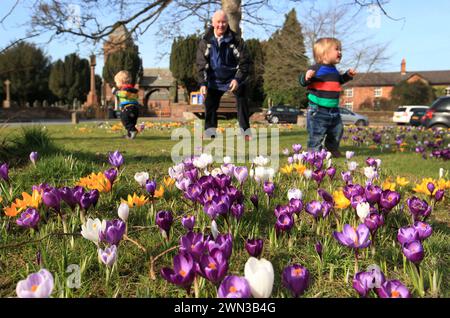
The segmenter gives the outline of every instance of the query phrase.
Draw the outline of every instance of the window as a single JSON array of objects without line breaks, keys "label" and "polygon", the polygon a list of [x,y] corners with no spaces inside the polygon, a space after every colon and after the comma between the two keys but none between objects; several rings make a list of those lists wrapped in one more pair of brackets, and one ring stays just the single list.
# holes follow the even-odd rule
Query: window
[{"label": "window", "polygon": [[346,106],[344,107],[350,110],[353,110],[353,102],[345,102],[344,106]]},{"label": "window", "polygon": [[349,98],[353,97],[353,88],[348,88],[344,90],[344,95],[345,97],[349,97]]},{"label": "window", "polygon": [[380,87],[376,87],[374,90],[374,97],[382,97],[382,88]]},{"label": "window", "polygon": [[445,94],[446,96],[450,96],[450,87],[447,87],[445,90]]}]

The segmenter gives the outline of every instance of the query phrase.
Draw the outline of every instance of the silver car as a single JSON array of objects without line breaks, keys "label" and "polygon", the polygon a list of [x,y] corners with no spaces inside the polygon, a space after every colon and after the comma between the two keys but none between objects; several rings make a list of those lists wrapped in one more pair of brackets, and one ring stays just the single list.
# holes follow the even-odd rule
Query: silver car
[{"label": "silver car", "polygon": [[358,126],[367,126],[369,125],[369,121],[367,116],[362,115],[355,113],[351,111],[346,108],[340,107],[340,112],[343,124],[352,124]]}]

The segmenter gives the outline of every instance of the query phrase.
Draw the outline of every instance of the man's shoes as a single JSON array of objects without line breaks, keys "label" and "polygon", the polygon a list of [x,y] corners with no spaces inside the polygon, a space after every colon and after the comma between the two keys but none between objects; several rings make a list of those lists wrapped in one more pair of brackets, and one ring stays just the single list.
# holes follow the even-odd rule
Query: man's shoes
[{"label": "man's shoes", "polygon": [[338,158],[342,157],[342,153],[338,150],[332,150],[334,151],[330,151],[333,158]]}]

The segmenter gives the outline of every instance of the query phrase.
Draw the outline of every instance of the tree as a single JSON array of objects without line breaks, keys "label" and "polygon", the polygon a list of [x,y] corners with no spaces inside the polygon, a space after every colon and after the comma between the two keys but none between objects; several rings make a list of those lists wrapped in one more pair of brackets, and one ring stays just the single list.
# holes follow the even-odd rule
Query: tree
[{"label": "tree", "polygon": [[251,62],[248,80],[248,87],[247,91],[249,99],[260,105],[264,100],[265,97],[264,92],[264,53],[263,48],[259,40],[255,39],[250,39],[246,41],[246,45],[248,50]]},{"label": "tree", "polygon": [[80,59],[78,55],[74,53],[66,56],[64,62],[60,60],[56,61],[52,66],[49,81],[49,89],[60,99],[72,104],[74,99],[81,101],[85,100],[90,88],[90,70],[89,61],[86,59]]},{"label": "tree", "polygon": [[179,37],[173,40],[170,58],[170,70],[174,78],[185,87],[189,96],[190,92],[195,91],[198,87],[196,76],[197,69],[195,64],[197,47],[200,37],[196,35],[191,35],[186,37]]},{"label": "tree", "polygon": [[436,97],[432,88],[429,84],[422,80],[418,80],[413,82],[409,82],[405,80],[396,85],[393,89],[391,93],[392,102],[394,106],[407,105],[429,105]]},{"label": "tree", "polygon": [[33,44],[25,42],[22,42],[4,51],[0,56],[0,75],[2,80],[9,79],[11,82],[11,99],[18,101],[20,105],[25,105],[27,101],[31,104],[36,100],[42,101],[51,99],[52,95],[48,88],[48,84],[50,68],[50,60],[40,48]]},{"label": "tree", "polygon": [[119,71],[124,70],[130,72],[132,76],[132,84],[138,83],[143,74],[142,60],[139,56],[138,48],[135,46],[131,47],[128,47],[110,54],[107,58],[103,70],[103,77],[107,83],[114,86],[114,77]]},{"label": "tree", "polygon": [[287,15],[283,27],[272,35],[267,44],[266,51],[264,77],[264,89],[267,96],[276,104],[281,103],[285,103],[299,106],[305,102],[306,98],[306,90],[298,84],[298,77],[301,73],[306,71],[308,64],[308,60],[305,54],[305,48],[301,26],[297,19],[296,12],[293,8]]}]

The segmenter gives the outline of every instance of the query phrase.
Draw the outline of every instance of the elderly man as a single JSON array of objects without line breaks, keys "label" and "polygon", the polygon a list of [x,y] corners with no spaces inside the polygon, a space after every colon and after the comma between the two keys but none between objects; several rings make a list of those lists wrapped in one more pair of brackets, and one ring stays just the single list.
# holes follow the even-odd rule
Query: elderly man
[{"label": "elderly man", "polygon": [[215,137],[217,125],[217,110],[219,106],[221,98],[226,91],[230,91],[235,95],[237,103],[237,112],[240,127],[245,135],[247,140],[250,138],[249,121],[249,113],[247,101],[245,94],[245,84],[249,69],[249,56],[243,40],[229,28],[227,15],[221,10],[214,13],[212,20],[212,26],[206,32],[199,44],[196,57],[196,61],[198,73],[198,79],[201,94],[205,96],[205,132],[206,137]]}]

